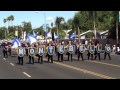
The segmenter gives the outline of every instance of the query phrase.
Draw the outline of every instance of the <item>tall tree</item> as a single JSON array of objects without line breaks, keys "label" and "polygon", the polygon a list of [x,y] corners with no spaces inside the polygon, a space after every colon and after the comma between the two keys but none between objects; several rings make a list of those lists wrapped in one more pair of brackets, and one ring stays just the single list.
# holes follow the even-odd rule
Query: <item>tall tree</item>
[{"label": "tall tree", "polygon": [[32,31],[32,27],[31,22],[24,22],[26,21],[22,22],[24,27],[23,31],[27,31],[25,32],[28,33]]},{"label": "tall tree", "polygon": [[6,32],[7,30],[6,25],[7,19],[3,19],[3,21],[5,25],[5,40],[6,38]]},{"label": "tall tree", "polygon": [[10,20],[11,20],[10,16],[7,17],[8,25],[8,34],[9,32]]},{"label": "tall tree", "polygon": [[12,15],[11,14],[10,18],[12,26],[13,27],[14,16]]},{"label": "tall tree", "polygon": [[56,17],[55,23],[57,28],[57,35],[58,33],[59,28],[60,30],[60,25],[63,20],[64,22],[64,18],[62,17]]},{"label": "tall tree", "polygon": [[52,21],[51,26],[53,29],[53,23]]},{"label": "tall tree", "polygon": [[77,29],[78,33],[78,38],[80,43],[80,28],[79,30],[80,26],[80,23],[79,16],[76,14],[73,20],[74,25]]}]

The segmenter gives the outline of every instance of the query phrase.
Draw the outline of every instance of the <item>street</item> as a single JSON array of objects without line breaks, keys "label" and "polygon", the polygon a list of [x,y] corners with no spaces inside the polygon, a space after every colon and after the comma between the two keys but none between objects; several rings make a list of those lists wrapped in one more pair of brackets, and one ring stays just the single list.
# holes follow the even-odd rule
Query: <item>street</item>
[{"label": "street", "polygon": [[28,60],[29,61],[27,56],[24,56],[24,64],[22,65],[17,64],[18,62],[17,57],[13,57],[9,56],[8,58],[3,58],[2,48],[1,50],[0,48],[0,79],[120,79],[120,60],[119,55],[116,55],[112,54],[111,56],[112,60],[109,60],[107,56],[106,60],[103,60],[103,53],[102,55],[101,53],[101,58],[102,60],[100,62],[97,58],[97,60],[87,60],[87,57],[85,52],[84,57],[85,61],[78,61],[77,59],[77,55],[73,55],[73,61],[67,61],[67,55],[64,54],[64,60],[63,62],[59,62],[57,61],[57,57],[55,54],[53,58],[54,60],[54,62],[53,63],[47,62],[46,58],[44,58],[44,62],[43,64],[37,63],[37,58],[35,58],[35,64],[28,64]]}]

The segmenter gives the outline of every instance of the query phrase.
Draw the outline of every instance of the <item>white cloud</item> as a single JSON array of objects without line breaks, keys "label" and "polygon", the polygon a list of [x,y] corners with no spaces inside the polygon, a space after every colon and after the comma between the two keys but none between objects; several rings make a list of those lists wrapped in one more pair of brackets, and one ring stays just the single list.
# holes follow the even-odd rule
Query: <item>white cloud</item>
[{"label": "white cloud", "polygon": [[50,21],[54,18],[50,17],[47,17],[46,20],[48,21]]}]

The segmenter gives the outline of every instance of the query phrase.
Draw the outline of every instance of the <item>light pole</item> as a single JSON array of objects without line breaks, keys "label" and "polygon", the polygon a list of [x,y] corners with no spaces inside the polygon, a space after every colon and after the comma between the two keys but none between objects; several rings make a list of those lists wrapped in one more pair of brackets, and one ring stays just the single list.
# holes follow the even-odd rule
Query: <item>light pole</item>
[{"label": "light pole", "polygon": [[[44,32],[46,33],[46,15],[44,10],[44,19],[45,27],[44,30],[45,28]],[[45,42],[45,38],[47,43],[47,40],[44,34],[44,40]],[[36,11],[36,13],[39,13],[41,11]]]}]

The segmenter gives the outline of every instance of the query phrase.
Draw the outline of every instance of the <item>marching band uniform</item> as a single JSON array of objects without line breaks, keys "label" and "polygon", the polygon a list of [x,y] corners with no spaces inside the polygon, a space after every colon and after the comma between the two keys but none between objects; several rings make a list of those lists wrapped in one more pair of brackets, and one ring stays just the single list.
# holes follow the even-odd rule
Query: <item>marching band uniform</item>
[{"label": "marching band uniform", "polygon": [[[105,51],[104,55],[104,59],[105,61],[107,54],[109,58],[109,60],[111,60],[110,53],[110,52]],[[107,49],[108,44],[106,44],[105,49]]]},{"label": "marching band uniform", "polygon": [[[88,55],[87,53],[88,57],[88,61],[89,59],[90,55],[92,60],[93,60],[93,54],[90,53],[88,49]],[[92,43],[90,43],[88,44],[92,45]],[[89,49],[89,46],[88,47]]]},{"label": "marching band uniform", "polygon": [[76,44],[75,45],[75,52],[76,56],[78,52],[78,48]]},{"label": "marching band uniform", "polygon": [[9,44],[8,49],[9,54],[11,57],[11,46]]},{"label": "marching band uniform", "polygon": [[[57,51],[58,55],[58,62],[61,56],[61,62],[63,62],[63,54],[59,53],[58,49]],[[60,42],[58,46],[57,44],[57,49],[61,44]]]},{"label": "marching band uniform", "polygon": [[[23,57],[20,57],[18,54],[18,64],[24,65],[23,64]],[[19,47],[21,47],[20,45]]]},{"label": "marching band uniform", "polygon": [[28,45],[25,46],[26,56],[28,56]]},{"label": "marching band uniform", "polygon": [[[29,64],[31,64],[31,60],[32,60],[32,64],[34,64],[34,56],[30,56],[29,54]],[[31,45],[31,47],[32,47],[32,46]]]},{"label": "marching band uniform", "polygon": [[[69,62],[69,56],[71,56],[71,62],[72,60],[72,54],[67,51],[68,59]],[[68,48],[71,44],[71,42],[69,42],[69,43],[66,47]]]},{"label": "marching band uniform", "polygon": [[[49,55],[47,51],[48,61],[49,62],[50,57],[51,59],[51,63],[53,63],[53,55]],[[48,45],[51,46],[51,44]],[[48,46],[47,49],[48,51]]]},{"label": "marching band uniform", "polygon": [[41,58],[41,65],[43,62],[43,54],[41,57],[38,53],[38,64],[40,61]]},{"label": "marching band uniform", "polygon": [[81,55],[82,61],[84,61],[83,58],[83,52],[82,54],[79,50],[79,45],[77,45],[77,49],[78,55],[78,62]]},{"label": "marching band uniform", "polygon": [[4,59],[5,57],[8,58],[7,50],[8,51],[7,45],[4,45],[3,51]]},{"label": "marching band uniform", "polygon": [[41,65],[43,62],[43,54],[42,56],[38,55],[38,64],[40,61],[41,58]]},{"label": "marching band uniform", "polygon": [[95,47],[95,58],[94,58],[96,61],[97,55],[100,61],[100,52],[97,52],[97,47],[99,44],[98,42],[97,45]]},{"label": "marching band uniform", "polygon": [[58,44],[53,45],[55,46],[55,52],[58,57],[57,45]]}]

